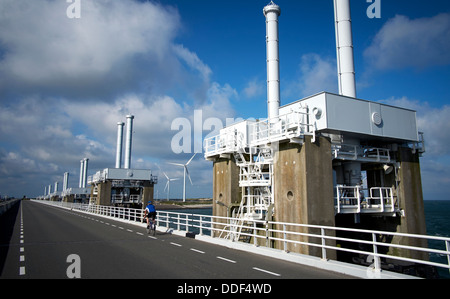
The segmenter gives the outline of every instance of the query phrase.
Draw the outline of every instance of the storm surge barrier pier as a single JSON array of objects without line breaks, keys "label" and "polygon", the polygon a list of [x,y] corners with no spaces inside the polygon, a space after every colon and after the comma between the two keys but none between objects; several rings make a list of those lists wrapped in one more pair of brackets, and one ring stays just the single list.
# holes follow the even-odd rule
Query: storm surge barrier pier
[{"label": "storm surge barrier pier", "polygon": [[[427,267],[435,267],[450,272],[450,238],[435,236],[411,234],[374,230],[369,230],[313,225],[256,220],[251,223],[243,223],[234,218],[166,211],[157,211],[157,230],[168,233],[194,238],[198,240],[275,258],[361,278],[414,278],[414,276],[397,273],[399,265],[417,265]],[[142,227],[147,226],[143,222],[144,212],[140,209],[96,205],[35,200],[40,203],[108,218]],[[415,240],[426,240],[429,247],[409,246],[384,242],[398,238],[411,238]],[[347,254],[357,255],[362,263],[356,264],[352,262],[332,260],[330,256],[343,256]],[[289,252],[289,246],[302,246],[314,249],[312,255],[308,255]],[[429,257],[424,259],[410,257],[418,255]],[[440,257],[431,259],[431,256]],[[300,227],[303,232],[299,232]]]}]

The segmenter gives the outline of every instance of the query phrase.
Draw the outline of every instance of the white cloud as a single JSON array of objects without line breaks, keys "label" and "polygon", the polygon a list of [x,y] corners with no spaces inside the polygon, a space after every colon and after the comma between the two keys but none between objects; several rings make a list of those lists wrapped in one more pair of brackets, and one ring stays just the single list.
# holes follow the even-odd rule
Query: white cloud
[{"label": "white cloud", "polygon": [[[177,63],[170,55],[172,41],[180,26],[179,14],[174,10],[151,2],[99,0],[93,1],[81,1],[82,19],[69,19],[66,15],[66,10],[69,4],[64,1],[37,0],[33,1],[15,0],[5,0],[0,3],[0,9],[3,13],[0,19],[0,44],[4,51],[0,64],[0,73],[4,79],[0,89],[9,89],[11,84],[15,87],[20,86],[32,89],[42,88],[65,95],[70,91],[73,95],[77,88],[84,88],[83,93],[100,93],[105,87],[102,83],[110,83],[109,89],[133,85],[133,81],[144,73],[150,79],[157,79],[168,75],[163,66]],[[141,58],[141,69],[135,68],[137,56]]]},{"label": "white cloud", "polygon": [[335,59],[323,57],[315,53],[303,54],[299,66],[299,77],[294,81],[287,83],[284,93],[288,96],[294,96],[299,98],[311,95],[322,91],[337,92],[337,75]]},{"label": "white cloud", "polygon": [[387,21],[375,37],[370,47],[365,50],[364,54],[372,66],[377,69],[392,69],[410,67],[421,68],[438,65],[446,65],[450,64],[450,13],[442,13],[433,17],[429,18],[410,19],[406,16],[398,15]]},{"label": "white cloud", "polygon": [[202,75],[203,79],[205,82],[209,82],[212,72],[208,65],[204,64],[199,58],[196,54],[187,49],[182,45],[173,45],[174,53],[179,57],[192,68],[196,70]]},{"label": "white cloud", "polygon": [[[148,1],[85,0],[81,2],[82,19],[70,19],[66,17],[67,2],[46,0],[5,0],[0,2],[0,29],[0,97],[0,173],[5,177],[0,182],[0,191],[22,192],[25,188],[30,195],[37,195],[43,192],[43,186],[62,180],[63,173],[68,170],[71,174],[69,185],[77,185],[80,158],[89,157],[89,175],[99,169],[113,166],[115,161],[117,122],[124,121],[127,114],[135,114],[132,156],[132,167],[155,169],[155,162],[184,160],[185,155],[175,155],[171,149],[171,140],[176,132],[170,130],[172,121],[178,117],[186,117],[193,125],[194,109],[202,110],[203,120],[220,115],[221,120],[235,115],[231,100],[239,96],[231,85],[211,82],[212,70],[194,51],[174,42],[182,26],[179,14],[175,9]],[[211,176],[205,176],[204,172],[211,173],[210,164],[198,156],[192,165],[195,172],[191,175],[212,180]]]},{"label": "white cloud", "polygon": [[243,93],[247,98],[251,98],[260,97],[264,95],[266,91],[267,86],[265,82],[255,78],[251,80],[247,83],[247,84],[243,91]]}]

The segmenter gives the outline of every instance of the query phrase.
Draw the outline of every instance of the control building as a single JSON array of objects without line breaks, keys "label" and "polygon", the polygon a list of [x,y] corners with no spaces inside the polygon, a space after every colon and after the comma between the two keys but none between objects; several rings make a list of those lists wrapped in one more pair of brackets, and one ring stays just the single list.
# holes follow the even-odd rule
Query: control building
[{"label": "control building", "polygon": [[[317,225],[353,227],[421,234],[426,234],[419,158],[424,151],[423,135],[418,131],[415,111],[356,98],[356,91],[350,6],[349,0],[334,0],[335,14],[339,94],[322,92],[280,107],[280,82],[278,20],[281,13],[280,7],[272,2],[263,9],[266,20],[267,64],[267,95],[268,119],[248,120],[236,123],[221,130],[219,135],[204,140],[205,158],[213,162],[213,216],[234,216],[234,232],[226,237],[238,241],[243,226],[250,226],[253,220],[262,220]],[[319,249],[307,248],[297,244],[289,244],[286,250],[319,256]],[[308,236],[298,236],[299,241],[308,240]],[[307,229],[298,227],[298,232],[307,233]],[[405,242],[394,238],[385,242]],[[282,248],[281,244],[273,243],[273,247]]]}]

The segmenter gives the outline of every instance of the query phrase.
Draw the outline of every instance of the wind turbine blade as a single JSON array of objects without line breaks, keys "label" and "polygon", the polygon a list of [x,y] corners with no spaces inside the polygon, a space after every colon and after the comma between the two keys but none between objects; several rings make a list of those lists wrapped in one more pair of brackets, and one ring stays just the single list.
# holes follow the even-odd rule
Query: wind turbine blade
[{"label": "wind turbine blade", "polygon": [[194,153],[194,154],[191,158],[186,164],[186,166],[189,165],[189,164],[193,159],[197,153]]},{"label": "wind turbine blade", "polygon": [[186,171],[188,177],[190,182],[191,182],[191,185],[193,185],[189,172],[187,168],[188,167],[185,167]]},{"label": "wind turbine blade", "polygon": [[182,164],[176,163],[166,162],[169,164],[183,167],[185,166]]},{"label": "wind turbine blade", "polygon": [[165,186],[164,190],[165,192],[168,187],[170,181],[167,181],[166,185]]}]

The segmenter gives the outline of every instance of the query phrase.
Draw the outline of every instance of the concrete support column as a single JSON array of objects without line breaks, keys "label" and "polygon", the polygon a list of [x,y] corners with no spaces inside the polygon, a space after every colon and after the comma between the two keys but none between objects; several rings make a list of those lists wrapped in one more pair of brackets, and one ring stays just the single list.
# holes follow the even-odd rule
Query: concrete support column
[{"label": "concrete support column", "polygon": [[106,206],[110,206],[111,204],[111,185],[112,185],[110,181],[105,181],[107,182],[100,183],[98,184],[97,189],[98,191],[96,203],[97,205]]},{"label": "concrete support column", "polygon": [[[239,186],[239,174],[240,170],[233,158],[220,158],[214,162],[213,171],[213,216],[230,217],[232,212],[233,208],[239,206],[242,197],[241,194],[241,190]],[[216,218],[215,221],[222,222]],[[226,223],[225,219],[223,222]]]},{"label": "concrete support column", "polygon": [[[399,148],[398,156],[397,158],[400,163],[400,168],[398,172],[398,179],[399,183],[397,193],[398,198],[400,205],[400,209],[403,210],[404,214],[401,218],[400,224],[397,228],[397,232],[413,234],[426,234],[426,227],[424,209],[420,165],[418,152],[414,154],[410,148]],[[419,240],[408,238],[407,241],[401,238],[395,237],[392,243],[397,243],[405,245],[418,246],[427,246],[427,242],[423,240]],[[414,258],[428,259],[427,254],[415,252],[411,253],[406,249],[402,256]]]},{"label": "concrete support column", "polygon": [[[311,137],[307,136],[303,145],[291,143],[280,144],[279,151],[275,154],[274,175],[274,194],[275,208],[274,221],[283,222],[317,225],[335,226],[331,148],[331,142],[327,139],[320,136],[315,144],[311,143]],[[317,247],[306,246],[292,243],[287,246],[288,251],[317,256],[321,256],[321,249]],[[295,240],[306,242],[321,243],[321,239],[304,236],[290,236]],[[309,229],[298,227],[289,227],[290,230],[305,233],[320,233],[320,229]],[[327,258],[335,259],[336,255],[334,251],[327,251]],[[274,245],[281,250],[284,246],[280,241]],[[334,232],[327,232],[327,235],[334,235]],[[334,241],[330,241],[326,244],[334,244]]]},{"label": "concrete support column", "polygon": [[143,208],[145,208],[149,202],[152,202],[154,205],[154,185],[150,183],[147,183],[143,188],[142,194],[142,198]]}]

